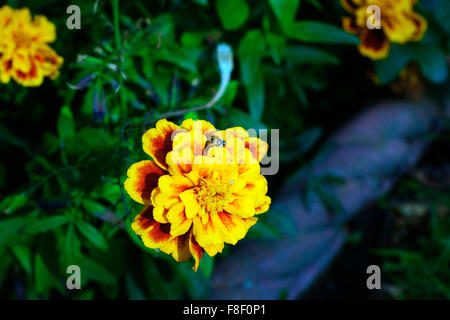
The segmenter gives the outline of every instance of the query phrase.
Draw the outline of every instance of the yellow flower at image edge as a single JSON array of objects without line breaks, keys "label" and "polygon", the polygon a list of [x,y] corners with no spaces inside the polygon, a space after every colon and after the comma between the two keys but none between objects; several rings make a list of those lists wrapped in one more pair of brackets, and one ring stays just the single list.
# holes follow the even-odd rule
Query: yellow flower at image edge
[{"label": "yellow flower at image edge", "polygon": [[0,8],[0,81],[3,83],[9,83],[12,78],[18,83],[24,86],[40,86],[45,76],[54,79],[59,75],[59,69],[63,62],[63,58],[57,55],[56,53],[48,44],[54,42],[56,38],[55,26],[43,16],[37,15],[32,19],[29,9],[25,8],[21,9],[13,9],[6,5]]},{"label": "yellow flower at image edge", "polygon": [[[408,42],[421,40],[427,28],[427,21],[420,15],[414,12],[414,6],[418,0],[341,0],[342,5],[352,16],[343,18],[343,27],[347,32],[360,36],[361,42],[358,48],[361,54],[368,57],[373,60],[383,59],[387,57],[389,53],[391,43],[396,43],[403,44]],[[367,9],[374,4],[380,8],[380,29],[368,29],[367,24],[368,20],[373,22],[373,12]]]},{"label": "yellow flower at image edge", "polygon": [[145,206],[135,219],[131,226],[134,232],[140,235],[145,246],[154,249],[158,249],[167,254],[171,254],[176,261],[186,261],[192,257],[195,261],[193,269],[197,270],[204,251],[212,257],[222,251],[225,243],[236,244],[257,221],[256,215],[266,212],[272,200],[266,195],[268,189],[265,177],[261,175],[259,162],[269,149],[267,143],[257,138],[250,137],[244,128],[237,127],[221,131],[215,129],[208,121],[187,119],[179,126],[164,119],[157,122],[156,127],[149,130],[143,135],[143,150],[155,160],[146,160],[133,164],[128,170],[125,188],[131,198]]}]

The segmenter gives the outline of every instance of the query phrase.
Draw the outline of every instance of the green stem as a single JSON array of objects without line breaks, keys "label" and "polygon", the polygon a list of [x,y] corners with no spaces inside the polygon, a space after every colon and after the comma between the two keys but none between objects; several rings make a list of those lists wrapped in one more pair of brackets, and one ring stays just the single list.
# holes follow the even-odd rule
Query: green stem
[{"label": "green stem", "polygon": [[[122,58],[121,54],[122,54],[120,27],[120,22],[119,15],[120,17],[119,4],[119,0],[112,0],[113,11],[114,29],[115,38],[116,46],[116,54],[118,58],[118,63],[119,69],[121,72],[122,66]],[[125,112],[126,105],[126,101],[123,90],[120,90],[119,94],[120,98],[121,110]],[[123,77],[120,71],[119,76],[120,89],[124,89],[124,84]]]},{"label": "green stem", "polygon": [[121,45],[119,21],[119,0],[112,0],[113,11],[114,29],[116,45],[116,50],[119,55],[121,49]]}]

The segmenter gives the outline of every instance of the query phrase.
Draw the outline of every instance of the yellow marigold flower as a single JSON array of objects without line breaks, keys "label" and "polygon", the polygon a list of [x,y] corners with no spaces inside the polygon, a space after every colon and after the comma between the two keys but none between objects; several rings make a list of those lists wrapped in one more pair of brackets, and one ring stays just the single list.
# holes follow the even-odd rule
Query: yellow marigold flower
[{"label": "yellow marigold flower", "polygon": [[[421,40],[427,28],[427,21],[420,15],[414,12],[414,6],[418,0],[341,0],[342,6],[353,16],[349,17],[343,17],[343,27],[347,32],[360,36],[361,42],[358,48],[361,54],[374,60],[386,58],[388,56],[391,42],[401,44],[412,41],[417,41]],[[380,23],[380,29],[369,29],[367,26],[367,21],[372,14],[367,8],[372,5],[377,5],[380,9],[381,16]]]},{"label": "yellow marigold flower", "polygon": [[144,209],[138,214],[131,226],[135,233],[141,236],[145,246],[171,254],[176,261],[186,261],[193,256],[195,261],[193,269],[197,270],[201,258],[205,250],[211,257],[223,250],[225,243],[236,244],[257,221],[256,215],[266,212],[269,208],[271,200],[266,194],[268,189],[265,177],[261,175],[259,162],[269,149],[267,143],[257,138],[249,137],[247,131],[240,127],[219,131],[208,121],[187,119],[179,126],[164,119],[156,122],[156,127],[149,130],[142,137],[144,151],[154,159],[146,160],[133,164],[128,170],[125,188],[132,199],[145,205]]},{"label": "yellow marigold flower", "polygon": [[30,12],[28,8],[18,9],[13,9],[6,5],[0,8],[0,81],[7,84],[12,79],[24,86],[40,86],[46,76],[55,79],[59,74],[58,70],[63,62],[63,58],[57,55],[55,51],[50,48],[49,43],[55,41],[56,37],[55,26],[43,16],[37,15],[32,19]]}]

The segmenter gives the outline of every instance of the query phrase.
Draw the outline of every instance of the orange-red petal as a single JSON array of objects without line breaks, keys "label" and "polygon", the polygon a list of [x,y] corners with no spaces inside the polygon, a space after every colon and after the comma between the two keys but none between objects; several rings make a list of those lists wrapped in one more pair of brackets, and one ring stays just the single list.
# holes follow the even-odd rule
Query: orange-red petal
[{"label": "orange-red petal", "polygon": [[382,29],[364,29],[361,35],[361,42],[358,47],[361,54],[370,58],[374,60],[383,59],[388,56],[390,47],[390,43],[388,39],[385,35]]},{"label": "orange-red petal", "polygon": [[165,161],[167,153],[172,150],[172,133],[179,128],[177,125],[164,119],[161,119],[156,123],[156,127],[148,130],[149,131],[145,132],[142,138],[143,146],[144,151],[153,158],[158,165],[163,169],[167,170],[167,165]]},{"label": "orange-red petal", "polygon": [[127,174],[128,177],[124,184],[126,190],[132,199],[139,203],[149,205],[147,204],[151,204],[151,194],[155,187],[157,187],[159,177],[165,173],[152,161],[150,160],[146,160],[134,164],[128,169]]},{"label": "orange-red petal", "polygon": [[195,264],[194,262],[193,270],[196,271],[197,271],[201,259],[205,251],[197,242],[194,237],[193,232],[190,232],[189,235],[189,248],[191,253],[194,258]]}]

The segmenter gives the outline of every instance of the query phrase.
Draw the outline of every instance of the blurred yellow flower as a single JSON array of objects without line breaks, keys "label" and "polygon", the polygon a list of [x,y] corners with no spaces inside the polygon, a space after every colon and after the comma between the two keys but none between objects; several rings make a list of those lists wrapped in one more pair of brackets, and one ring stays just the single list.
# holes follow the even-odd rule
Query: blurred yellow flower
[{"label": "blurred yellow flower", "polygon": [[[368,57],[373,60],[382,59],[388,56],[391,42],[401,44],[412,41],[417,41],[421,40],[427,28],[427,21],[420,15],[414,12],[414,6],[418,0],[341,0],[342,6],[353,16],[349,17],[343,17],[343,28],[348,32],[360,36],[361,42],[358,48],[361,54]],[[379,6],[380,12],[380,28],[368,29],[367,22],[371,17],[373,13],[368,8],[373,5]]]},{"label": "blurred yellow flower", "polygon": [[171,254],[176,261],[185,261],[194,256],[194,271],[198,268],[201,257],[205,251],[212,256],[222,251],[225,243],[236,244],[257,221],[256,215],[266,212],[272,200],[266,195],[268,189],[266,179],[261,175],[259,162],[267,152],[268,147],[267,143],[257,138],[249,137],[247,131],[239,127],[218,131],[209,121],[186,119],[180,127],[164,119],[157,122],[156,127],[147,131],[143,136],[143,150],[155,160],[146,160],[133,164],[127,172],[128,178],[125,182],[125,187],[131,198],[145,206],[132,223],[132,228],[136,234],[140,235],[145,246]]},{"label": "blurred yellow flower", "polygon": [[55,51],[50,48],[48,44],[56,40],[55,26],[43,16],[37,15],[32,19],[30,12],[28,8],[18,9],[13,9],[6,5],[0,8],[0,81],[7,84],[12,79],[24,86],[40,86],[46,76],[55,79],[59,74],[58,70],[63,62],[63,58],[57,55]]}]

